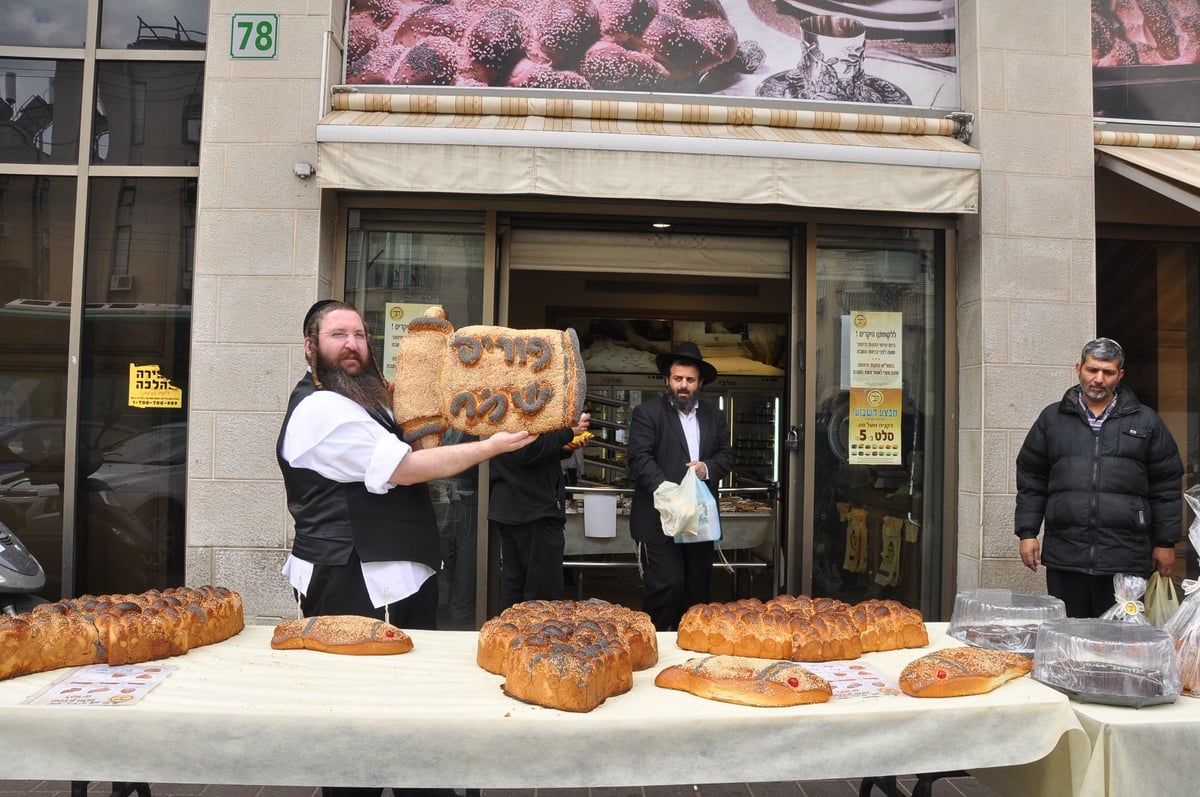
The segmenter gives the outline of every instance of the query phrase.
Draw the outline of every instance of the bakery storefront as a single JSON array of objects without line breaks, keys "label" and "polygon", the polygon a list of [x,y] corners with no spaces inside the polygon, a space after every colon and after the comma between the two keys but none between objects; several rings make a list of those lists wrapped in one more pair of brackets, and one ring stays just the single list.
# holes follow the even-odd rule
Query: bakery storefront
[{"label": "bakery storefront", "polygon": [[[595,440],[569,466],[568,594],[639,604],[640,582],[624,513],[631,485],[625,463],[625,433],[631,408],[661,390],[653,356],[694,341],[721,375],[704,393],[726,413],[737,463],[721,497],[724,538],[714,563],[714,596],[723,599],[788,591],[845,598],[893,597],[936,617],[953,594],[953,437],[954,256],[956,219],[978,211],[979,155],[969,144],[969,120],[958,116],[953,7],[889,22],[865,13],[839,29],[809,30],[771,4],[731,2],[703,24],[723,34],[703,52],[654,60],[653,95],[634,82],[652,34],[621,40],[604,2],[573,56],[554,56],[555,70],[520,59],[445,80],[416,56],[478,50],[470,27],[457,38],[429,31],[458,30],[457,4],[429,4],[403,21],[356,1],[349,3],[343,84],[330,86],[330,110],[317,125],[316,181],[336,213],[334,290],[365,311],[381,361],[389,363],[408,321],[433,303],[444,306],[451,323],[576,329],[584,359]],[[442,587],[445,628],[476,628],[494,593],[500,547],[486,539],[486,489],[475,471],[434,484],[446,565]],[[528,35],[546,48],[555,25],[534,14]],[[502,31],[510,10],[491,20]],[[613,77],[600,64],[628,70]]]}]

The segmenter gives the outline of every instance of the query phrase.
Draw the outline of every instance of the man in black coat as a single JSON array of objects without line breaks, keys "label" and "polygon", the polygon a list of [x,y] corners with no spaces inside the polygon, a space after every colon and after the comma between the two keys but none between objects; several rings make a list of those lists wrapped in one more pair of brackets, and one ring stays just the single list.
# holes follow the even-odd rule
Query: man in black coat
[{"label": "man in black coat", "polygon": [[565,477],[559,461],[573,453],[572,439],[589,429],[589,416],[584,412],[576,426],[542,434],[536,441],[522,449],[492,458],[490,469],[490,492],[488,516],[492,531],[500,537],[502,560],[498,612],[525,600],[561,600],[563,592],[563,562],[565,546]]},{"label": "man in black coat", "polygon": [[697,345],[686,341],[673,353],[660,354],[655,361],[666,382],[667,392],[634,408],[629,429],[627,459],[634,486],[630,518],[631,535],[637,543],[645,593],[644,608],[659,631],[675,630],[684,611],[691,605],[710,601],[714,542],[678,543],[663,533],[660,515],[653,505],[653,493],[665,481],[680,483],[691,467],[717,498],[719,482],[730,472],[734,461],[726,419],[718,409],[698,399],[699,389],[717,379],[717,369],[703,360]]},{"label": "man in black coat", "polygon": [[[1046,408],[1031,428],[1015,462],[1017,491],[1015,523],[1023,563],[1036,573],[1038,563],[1045,564],[1048,592],[1064,601],[1069,617],[1098,617],[1115,604],[1112,576],[1119,573],[1147,576],[1156,571],[1165,576],[1171,575],[1182,522],[1182,464],[1176,443],[1159,416],[1120,383],[1124,373],[1124,352],[1114,340],[1100,337],[1086,344],[1075,367],[1080,384],[1069,388],[1061,401]],[[1044,522],[1044,544],[1037,540]]]}]

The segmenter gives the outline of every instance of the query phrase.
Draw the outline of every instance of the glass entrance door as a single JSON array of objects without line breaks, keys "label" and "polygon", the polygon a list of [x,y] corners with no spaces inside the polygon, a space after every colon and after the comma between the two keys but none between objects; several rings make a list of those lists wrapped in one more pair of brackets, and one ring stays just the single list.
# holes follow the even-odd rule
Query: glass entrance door
[{"label": "glass entrance door", "polygon": [[[365,208],[348,210],[344,297],[361,311],[371,335],[371,343],[386,378],[392,379],[399,338],[406,333],[408,320],[422,315],[431,305],[440,305],[455,328],[482,323],[484,280],[484,218],[482,214],[427,213]],[[476,600],[479,576],[477,553],[481,523],[478,510],[478,466],[457,475],[429,482],[441,546],[443,567],[438,576],[438,627],[449,631],[477,628]],[[462,433],[452,430],[444,434],[441,445],[452,445],[466,439]]]},{"label": "glass entrance door", "polygon": [[933,616],[941,572],[940,479],[929,477],[941,471],[942,430],[937,418],[942,395],[939,274],[935,231],[822,225],[817,230],[815,329],[816,424],[808,440],[814,455],[811,488],[811,561],[805,564],[813,595],[834,597],[851,603],[870,598],[893,598]]}]

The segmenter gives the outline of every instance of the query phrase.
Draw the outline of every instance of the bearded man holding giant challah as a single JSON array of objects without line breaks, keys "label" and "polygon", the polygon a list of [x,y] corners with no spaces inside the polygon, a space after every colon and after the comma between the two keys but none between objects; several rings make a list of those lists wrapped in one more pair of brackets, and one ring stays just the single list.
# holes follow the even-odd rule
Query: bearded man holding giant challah
[{"label": "bearded man holding giant challah", "polygon": [[372,352],[363,318],[352,305],[330,299],[316,302],[304,317],[304,353],[309,369],[292,392],[277,445],[277,456],[296,529],[292,552],[283,568],[305,616],[350,614],[374,617],[408,629],[436,629],[437,573],[442,563],[434,510],[425,482],[455,475],[498,454],[521,449],[538,438],[526,432],[499,432],[479,441],[417,450],[405,442],[393,419],[391,394]]}]

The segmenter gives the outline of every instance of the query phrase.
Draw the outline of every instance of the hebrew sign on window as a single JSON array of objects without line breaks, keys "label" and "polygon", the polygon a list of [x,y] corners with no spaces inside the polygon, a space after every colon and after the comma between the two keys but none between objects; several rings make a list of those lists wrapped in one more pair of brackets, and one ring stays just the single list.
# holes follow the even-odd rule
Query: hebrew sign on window
[{"label": "hebrew sign on window", "polygon": [[851,369],[849,451],[849,464],[902,464],[901,450],[903,334],[902,312],[851,312],[850,365]]}]

